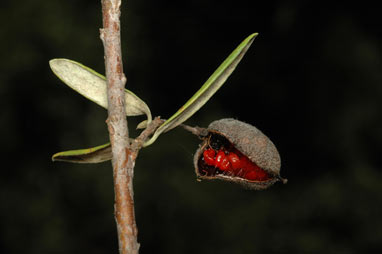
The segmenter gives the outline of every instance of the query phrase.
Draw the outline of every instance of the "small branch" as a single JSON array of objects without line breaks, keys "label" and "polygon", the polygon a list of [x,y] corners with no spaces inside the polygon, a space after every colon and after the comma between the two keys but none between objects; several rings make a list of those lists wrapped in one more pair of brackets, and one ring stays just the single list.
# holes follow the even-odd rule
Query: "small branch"
[{"label": "small branch", "polygon": [[137,241],[137,230],[134,212],[133,189],[133,178],[136,154],[131,152],[129,145],[129,139],[125,108],[125,104],[124,89],[126,81],[123,71],[120,34],[120,12],[121,0],[102,0],[103,27],[100,31],[100,35],[104,46],[106,75],[107,81],[108,105],[108,117],[107,122],[112,150],[112,160],[114,181],[115,201],[115,216],[117,227],[120,254],[137,254],[139,249],[139,245]]},{"label": "small branch", "polygon": [[155,131],[164,121],[159,118],[161,117],[155,117],[154,119],[140,135],[132,142],[131,146],[131,150],[136,152],[137,154],[141,148],[142,148],[144,143],[148,140],[149,136],[153,134]]},{"label": "small branch", "polygon": [[200,127],[196,126],[194,127],[184,124],[179,125],[184,129],[199,137],[201,139],[202,139],[208,135],[208,130],[205,128]]},{"label": "small branch", "polygon": [[[191,126],[184,124],[180,124],[179,126],[183,128],[185,130],[192,133],[194,135],[198,136],[198,138],[202,139],[208,135],[208,130],[205,128],[200,127],[196,126]],[[167,120],[165,119],[159,119],[159,116],[158,119],[160,122],[160,124],[162,124]]]}]

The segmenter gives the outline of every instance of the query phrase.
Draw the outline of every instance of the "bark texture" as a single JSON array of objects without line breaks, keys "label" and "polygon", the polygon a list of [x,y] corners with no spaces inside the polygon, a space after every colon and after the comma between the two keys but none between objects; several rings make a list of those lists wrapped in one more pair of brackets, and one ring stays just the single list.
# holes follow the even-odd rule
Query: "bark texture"
[{"label": "bark texture", "polygon": [[120,12],[121,0],[102,0],[103,27],[100,31],[101,39],[104,45],[105,65],[107,82],[108,100],[108,115],[107,122],[112,150],[112,161],[114,181],[115,201],[115,218],[117,226],[119,249],[120,254],[136,254],[139,250],[139,245],[137,241],[137,228],[135,220],[133,192],[133,180],[135,161],[138,152],[132,152],[130,148],[124,98],[126,78],[123,72],[120,33]]}]

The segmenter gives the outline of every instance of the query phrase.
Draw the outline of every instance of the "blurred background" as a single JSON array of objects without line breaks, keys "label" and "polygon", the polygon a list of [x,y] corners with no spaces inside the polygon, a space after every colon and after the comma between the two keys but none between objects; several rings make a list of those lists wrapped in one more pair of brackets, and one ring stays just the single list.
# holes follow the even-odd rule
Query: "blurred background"
[{"label": "blurred background", "polygon": [[[260,33],[237,69],[215,96],[186,123],[205,127],[215,119],[231,117],[253,124],[265,133],[278,147],[282,160],[281,176],[289,179],[288,185],[276,184],[266,191],[250,191],[233,184],[219,181],[196,181],[192,160],[200,140],[179,128],[162,135],[155,144],[141,151],[136,164],[134,181],[136,214],[142,253],[376,253],[382,250],[382,109],[382,37],[380,9],[363,1],[356,4],[318,1],[281,1],[217,0],[167,1],[122,1],[122,31],[124,66],[128,87],[150,106],[154,116],[169,117],[197,90],[215,69],[244,38],[255,31]],[[87,100],[67,87],[54,76],[48,65],[49,59],[61,57],[76,60],[104,74],[103,46],[99,38],[99,29],[102,25],[100,1],[54,0],[31,0],[17,1],[3,0],[0,12],[0,43],[1,47],[0,84],[1,107],[0,114],[1,170],[0,253],[118,253],[118,247],[115,223],[113,216],[113,191],[111,163],[85,165],[51,162],[51,154],[60,151],[95,146],[107,142],[106,110]],[[144,117],[129,118],[130,136],[138,135],[135,126]]]}]

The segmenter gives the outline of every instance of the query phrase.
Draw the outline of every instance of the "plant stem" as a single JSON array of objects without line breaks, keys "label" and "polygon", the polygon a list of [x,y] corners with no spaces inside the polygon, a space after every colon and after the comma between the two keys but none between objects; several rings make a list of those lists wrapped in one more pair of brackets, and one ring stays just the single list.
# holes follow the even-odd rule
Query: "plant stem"
[{"label": "plant stem", "polygon": [[107,80],[108,106],[108,115],[107,122],[112,150],[112,161],[114,182],[115,200],[115,218],[117,226],[119,249],[119,254],[134,254],[138,253],[139,247],[137,240],[137,230],[134,211],[133,188],[133,179],[135,160],[138,152],[131,152],[129,145],[129,139],[125,107],[124,86],[125,88],[126,78],[123,72],[120,33],[120,12],[121,0],[102,0],[103,27],[100,31],[100,36],[104,46],[106,76]]}]

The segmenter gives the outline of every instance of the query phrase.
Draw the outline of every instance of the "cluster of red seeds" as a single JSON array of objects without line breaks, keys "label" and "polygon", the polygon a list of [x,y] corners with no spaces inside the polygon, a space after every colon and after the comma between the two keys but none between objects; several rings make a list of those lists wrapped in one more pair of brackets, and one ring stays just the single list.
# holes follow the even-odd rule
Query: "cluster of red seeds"
[{"label": "cluster of red seeds", "polygon": [[228,175],[236,176],[244,178],[248,180],[257,181],[264,181],[270,179],[270,177],[265,171],[249,160],[246,156],[239,153],[231,152],[221,149],[216,152],[213,148],[209,148],[203,151],[203,156],[204,160],[207,165],[215,167],[223,171]]}]

